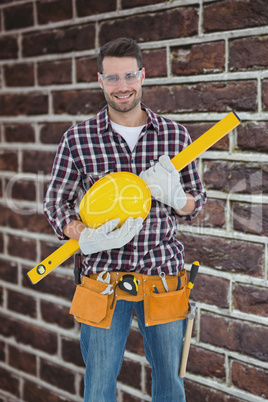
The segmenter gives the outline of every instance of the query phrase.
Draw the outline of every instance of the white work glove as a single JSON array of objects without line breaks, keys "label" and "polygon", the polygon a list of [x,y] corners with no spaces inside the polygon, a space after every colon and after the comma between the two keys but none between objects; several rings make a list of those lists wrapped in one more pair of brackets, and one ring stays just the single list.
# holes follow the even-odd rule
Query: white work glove
[{"label": "white work glove", "polygon": [[120,221],[120,218],[111,220],[107,222],[100,227],[96,229],[88,228],[83,229],[80,235],[79,241],[79,245],[82,253],[86,255],[95,253],[116,248],[120,248],[131,241],[134,237],[134,236],[138,234],[142,227],[143,221],[141,217],[136,218],[135,220],[130,216],[118,230],[114,230]]},{"label": "white work glove", "polygon": [[149,188],[152,196],[157,200],[177,210],[183,208],[187,202],[187,198],[185,193],[181,185],[180,180],[179,173],[174,166],[170,160],[169,155],[161,155],[158,162],[153,166],[145,171],[142,171],[139,176],[143,179]]}]

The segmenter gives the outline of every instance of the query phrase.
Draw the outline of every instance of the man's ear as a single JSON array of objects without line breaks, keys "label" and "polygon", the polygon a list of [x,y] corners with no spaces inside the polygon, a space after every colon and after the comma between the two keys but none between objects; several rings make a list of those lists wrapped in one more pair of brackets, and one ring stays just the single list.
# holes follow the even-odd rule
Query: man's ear
[{"label": "man's ear", "polygon": [[143,85],[145,78],[145,69],[143,66],[142,70],[141,83]]},{"label": "man's ear", "polygon": [[101,77],[99,72],[97,73],[98,77],[98,82],[101,88],[103,89],[103,85]]}]

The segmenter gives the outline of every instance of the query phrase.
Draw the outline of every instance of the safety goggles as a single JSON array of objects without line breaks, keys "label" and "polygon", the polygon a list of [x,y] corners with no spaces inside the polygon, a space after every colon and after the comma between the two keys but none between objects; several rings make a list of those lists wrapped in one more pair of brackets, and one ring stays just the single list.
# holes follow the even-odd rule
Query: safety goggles
[{"label": "safety goggles", "polygon": [[122,75],[114,74],[109,75],[111,74],[104,75],[106,74],[100,74],[100,75],[102,82],[110,86],[114,86],[118,85],[121,79],[124,79],[127,85],[128,84],[133,84],[137,82],[141,79],[142,73],[142,69],[140,69],[140,70],[132,72],[129,72]]}]

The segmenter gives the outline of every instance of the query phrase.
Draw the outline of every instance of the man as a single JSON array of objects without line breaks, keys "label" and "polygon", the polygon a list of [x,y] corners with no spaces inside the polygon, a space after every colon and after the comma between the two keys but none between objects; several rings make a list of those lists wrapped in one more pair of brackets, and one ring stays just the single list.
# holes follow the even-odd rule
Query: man
[{"label": "man", "polygon": [[[126,341],[130,328],[133,309],[136,310],[140,330],[143,336],[146,357],[152,367],[152,402],[174,402],[185,401],[183,381],[178,375],[185,327],[185,304],[186,275],[184,268],[183,244],[176,238],[176,217],[189,220],[195,217],[207,200],[194,162],[178,173],[170,160],[191,142],[188,132],[183,126],[157,115],[141,103],[142,87],[145,77],[141,51],[135,41],[127,38],[121,38],[103,45],[98,55],[98,82],[103,91],[107,104],[95,117],[70,128],[62,138],[55,160],[50,183],[44,204],[45,214],[60,239],[73,238],[78,240],[83,256],[83,279],[81,287],[77,287],[72,308],[73,313],[81,323],[81,348],[86,367],[84,401],[89,402],[116,402],[116,380],[121,368]],[[152,206],[147,218],[130,218],[119,228],[115,229],[119,222],[117,218],[96,229],[86,228],[75,209],[75,203],[97,180],[111,172],[128,171],[140,176],[149,187],[152,197]]]}]

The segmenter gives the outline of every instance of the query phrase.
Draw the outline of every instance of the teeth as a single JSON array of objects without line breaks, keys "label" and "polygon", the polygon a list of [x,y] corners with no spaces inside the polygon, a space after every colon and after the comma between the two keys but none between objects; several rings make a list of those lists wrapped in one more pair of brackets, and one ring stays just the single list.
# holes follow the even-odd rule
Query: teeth
[{"label": "teeth", "polygon": [[131,95],[129,94],[130,95],[120,96],[116,96],[120,99],[124,99],[129,97]]}]

